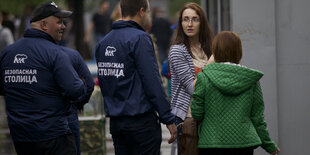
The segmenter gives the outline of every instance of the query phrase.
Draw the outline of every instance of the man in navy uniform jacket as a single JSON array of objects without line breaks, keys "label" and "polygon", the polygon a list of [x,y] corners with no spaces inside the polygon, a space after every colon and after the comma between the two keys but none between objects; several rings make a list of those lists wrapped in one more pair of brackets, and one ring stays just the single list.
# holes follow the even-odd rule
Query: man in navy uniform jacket
[{"label": "man in navy uniform jacket", "polygon": [[70,128],[75,138],[75,140],[77,148],[77,155],[81,155],[80,144],[80,127],[78,117],[78,111],[82,111],[85,104],[88,103],[94,89],[94,81],[92,76],[88,68],[80,54],[75,50],[69,48],[63,47],[65,52],[70,58],[72,64],[75,70],[81,79],[83,80],[85,84],[87,89],[85,97],[78,100],[79,101],[74,102],[74,100],[70,110],[70,114],[68,117],[69,128]]},{"label": "man in navy uniform jacket", "polygon": [[78,101],[85,98],[86,90],[86,86],[75,71],[68,56],[62,47],[56,44],[56,41],[60,41],[65,27],[62,19],[70,16],[72,12],[60,10],[54,2],[46,2],[38,7],[33,13],[31,21],[32,28],[25,31],[24,38],[9,46],[2,51],[0,57],[0,94],[5,95],[6,109],[8,117],[8,123],[17,154],[30,154],[34,155],[38,154],[76,155],[76,148],[73,136],[68,126],[68,122],[67,118],[69,109],[71,106],[72,101]]},{"label": "man in navy uniform jacket", "polygon": [[176,127],[174,124],[174,116],[171,112],[171,109],[162,85],[157,64],[153,45],[150,37],[141,26],[148,22],[150,17],[150,8],[148,0],[121,0],[120,4],[122,12],[123,20],[113,23],[111,32],[106,35],[96,46],[96,58],[98,69],[98,77],[99,83],[104,99],[105,111],[110,118],[110,130],[113,140],[116,154],[160,154],[161,134],[161,127],[159,122],[166,124],[171,134],[171,138],[167,141],[170,143],[176,139]]}]

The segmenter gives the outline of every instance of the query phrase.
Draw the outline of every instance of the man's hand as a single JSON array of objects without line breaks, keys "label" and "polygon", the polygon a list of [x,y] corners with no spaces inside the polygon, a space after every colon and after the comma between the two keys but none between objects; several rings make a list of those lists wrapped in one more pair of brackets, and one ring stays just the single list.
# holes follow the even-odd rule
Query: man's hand
[{"label": "man's hand", "polygon": [[177,129],[175,124],[174,123],[172,124],[167,125],[167,127],[170,132],[171,136],[169,140],[168,139],[168,144],[170,144],[176,140],[177,136]]}]

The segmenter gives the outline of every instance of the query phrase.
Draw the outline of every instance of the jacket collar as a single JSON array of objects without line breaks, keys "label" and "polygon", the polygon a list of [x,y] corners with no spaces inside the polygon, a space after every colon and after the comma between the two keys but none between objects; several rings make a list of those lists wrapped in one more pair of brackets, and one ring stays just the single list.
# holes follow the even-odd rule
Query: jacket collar
[{"label": "jacket collar", "polygon": [[145,31],[139,24],[131,20],[127,21],[119,20],[121,21],[114,22],[112,25],[112,29],[117,29],[129,27],[135,28],[140,30]]},{"label": "jacket collar", "polygon": [[32,29],[27,29],[24,34],[24,37],[28,37],[41,38],[45,39],[56,44],[56,41],[48,34],[42,31],[37,29],[31,28]]}]

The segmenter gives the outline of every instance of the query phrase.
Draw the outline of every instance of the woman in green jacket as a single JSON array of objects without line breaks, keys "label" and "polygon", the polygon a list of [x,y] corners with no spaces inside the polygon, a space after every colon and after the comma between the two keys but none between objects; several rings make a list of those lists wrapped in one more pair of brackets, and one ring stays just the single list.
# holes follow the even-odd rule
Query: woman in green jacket
[{"label": "woman in green jacket", "polygon": [[262,72],[239,65],[242,55],[242,49],[241,40],[235,32],[223,31],[216,36],[212,44],[212,48],[213,58],[215,62],[208,65],[203,69],[203,72],[198,74],[191,106],[191,112],[194,119],[201,122],[198,133],[199,137],[198,147],[201,154],[216,155],[252,155],[255,148],[260,146],[271,154],[278,154],[280,150],[274,142],[270,139],[266,123],[264,119],[264,104],[259,80],[263,76]]}]

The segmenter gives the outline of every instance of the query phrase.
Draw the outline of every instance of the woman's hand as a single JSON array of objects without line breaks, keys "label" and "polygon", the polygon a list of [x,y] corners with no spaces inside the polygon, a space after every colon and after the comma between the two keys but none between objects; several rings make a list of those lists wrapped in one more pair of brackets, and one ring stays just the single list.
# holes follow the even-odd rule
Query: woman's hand
[{"label": "woman's hand", "polygon": [[197,79],[196,77],[195,80],[194,79],[193,83],[194,88],[197,80]]},{"label": "woman's hand", "polygon": [[280,148],[277,148],[276,151],[273,152],[272,155],[276,155],[279,154],[280,150]]},{"label": "woman's hand", "polygon": [[212,54],[210,58],[208,60],[207,65],[211,63],[214,63],[215,61],[213,54]]}]

